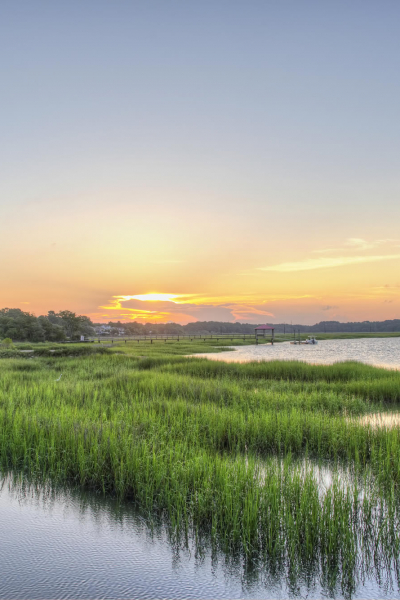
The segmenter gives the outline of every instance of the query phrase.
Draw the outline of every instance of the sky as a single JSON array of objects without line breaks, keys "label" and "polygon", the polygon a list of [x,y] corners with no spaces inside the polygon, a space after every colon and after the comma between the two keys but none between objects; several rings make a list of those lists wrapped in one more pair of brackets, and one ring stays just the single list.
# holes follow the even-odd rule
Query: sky
[{"label": "sky", "polygon": [[310,324],[323,320],[356,321],[400,318],[400,43],[398,33],[400,6],[399,0],[322,2],[315,0],[204,0],[200,3],[181,0],[93,0],[69,2],[2,0],[0,12],[0,306],[25,310],[38,315],[66,309],[90,316],[94,321],[187,322],[206,320],[259,323],[288,322]]}]

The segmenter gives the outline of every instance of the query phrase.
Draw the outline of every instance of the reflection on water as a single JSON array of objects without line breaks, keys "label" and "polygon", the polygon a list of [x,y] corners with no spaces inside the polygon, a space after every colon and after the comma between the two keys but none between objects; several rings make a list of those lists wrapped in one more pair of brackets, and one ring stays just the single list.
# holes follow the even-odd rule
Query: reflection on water
[{"label": "reflection on water", "polygon": [[[24,480],[8,476],[0,480],[0,598],[33,599],[71,598],[78,599],[101,598],[232,598],[343,597],[343,591],[335,579],[333,584],[323,567],[316,565],[294,567],[284,563],[246,562],[241,556],[228,556],[205,543],[201,548],[190,539],[184,545],[174,541],[165,524],[151,520],[138,513],[130,503],[119,504],[117,500],[75,490],[57,489],[29,484]],[[399,598],[398,582],[393,569],[373,564],[372,568],[362,570],[350,592],[344,592],[345,597],[360,598]],[[323,489],[331,488],[334,478],[328,466],[321,466],[315,472]],[[299,464],[305,475],[310,469],[311,463],[305,462]],[[351,474],[339,471],[340,479],[347,480]]]},{"label": "reflection on water", "polygon": [[287,342],[254,346],[245,346],[233,347],[235,351],[227,351],[220,353],[213,353],[197,354],[196,357],[205,357],[215,360],[238,362],[281,360],[297,360],[315,364],[330,364],[343,361],[357,361],[376,366],[400,369],[400,337],[398,338],[369,338],[338,340],[322,340],[316,345],[293,345]]},{"label": "reflection on water", "polygon": [[[371,472],[365,470],[362,474],[354,469],[352,465],[348,463],[337,463],[327,460],[319,460],[306,458],[302,459],[294,459],[290,458],[289,468],[291,477],[299,475],[303,481],[310,476],[317,482],[319,496],[322,500],[328,490],[332,490],[334,485],[345,491],[353,489],[356,481],[360,498],[364,497],[364,488],[366,487],[372,490],[374,483],[374,478]],[[257,477],[261,484],[267,483],[271,465],[277,467],[283,471],[287,465],[284,459],[277,457],[272,457],[266,462],[259,461],[256,471]]]},{"label": "reflection on water", "polygon": [[357,419],[357,422],[367,426],[371,426],[373,428],[386,428],[391,429],[395,427],[400,427],[400,413],[373,413],[371,414],[367,414],[362,416]]}]

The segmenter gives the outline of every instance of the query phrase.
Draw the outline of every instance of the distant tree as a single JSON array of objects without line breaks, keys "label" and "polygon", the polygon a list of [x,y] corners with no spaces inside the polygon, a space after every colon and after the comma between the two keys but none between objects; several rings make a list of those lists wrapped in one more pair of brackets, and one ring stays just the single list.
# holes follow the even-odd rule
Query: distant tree
[{"label": "distant tree", "polygon": [[12,348],[13,346],[13,342],[11,338],[6,338],[2,340],[1,343],[2,346],[6,346],[8,348]]},{"label": "distant tree", "polygon": [[54,325],[62,326],[62,317],[59,316],[59,314],[52,310],[50,311],[49,311],[46,317],[48,321],[52,323]]},{"label": "distant tree", "polygon": [[7,335],[13,340],[21,340],[28,339],[24,337],[20,335],[19,336],[20,330],[16,327],[9,327],[7,330]]},{"label": "distant tree", "polygon": [[93,325],[91,321],[87,316],[77,315],[73,312],[66,310],[56,313],[56,317],[61,318],[63,327],[67,336],[71,339],[73,339],[80,335],[93,335],[94,333]]},{"label": "distant tree", "polygon": [[36,317],[32,314],[23,311],[17,308],[12,309],[5,308],[0,310],[0,338],[5,337],[9,337],[15,340],[32,340],[34,329],[36,322]]},{"label": "distant tree", "polygon": [[92,336],[96,333],[94,329],[93,324],[89,317],[85,316],[81,316],[81,324],[79,334],[87,336]]},{"label": "distant tree", "polygon": [[[66,335],[71,339],[77,338],[80,335],[94,335],[94,330],[92,321],[83,315],[79,315],[69,310],[62,310],[58,313],[51,314],[52,321],[56,318],[61,319],[60,325],[64,330]],[[55,311],[49,311],[52,313]]]},{"label": "distant tree", "polygon": [[65,340],[66,335],[64,329],[61,324],[53,324],[47,317],[43,316],[38,316],[38,322],[43,333],[45,340],[50,341],[56,342],[57,341],[61,341]]}]

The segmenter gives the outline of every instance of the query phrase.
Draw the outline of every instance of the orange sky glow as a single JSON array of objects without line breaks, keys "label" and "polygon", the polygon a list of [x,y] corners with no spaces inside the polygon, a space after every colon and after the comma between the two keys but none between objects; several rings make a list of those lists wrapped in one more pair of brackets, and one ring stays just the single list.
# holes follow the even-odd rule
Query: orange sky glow
[{"label": "orange sky glow", "polygon": [[[1,306],[16,307],[39,314],[66,309],[89,315],[95,322],[124,321],[186,323],[201,320],[260,323],[287,322],[311,324],[323,320],[378,320],[398,318],[400,311],[400,240],[394,236],[389,238],[348,237],[340,240],[328,239],[317,243],[301,236],[281,239],[278,232],[269,236],[251,236],[251,223],[238,225],[233,218],[227,232],[208,236],[206,244],[200,244],[198,229],[192,227],[192,237],[185,234],[174,236],[171,243],[153,218],[153,228],[144,235],[141,227],[128,218],[128,225],[111,226],[103,230],[108,208],[103,206],[104,213],[95,217],[97,227],[89,231],[77,224],[71,240],[71,223],[75,214],[66,214],[56,236],[46,222],[34,227],[19,227],[19,236],[14,236],[11,228],[4,232],[0,242],[8,258],[2,270]],[[164,258],[182,256],[179,261]]]},{"label": "orange sky glow", "polygon": [[[82,314],[87,314],[96,322],[122,321],[187,323],[202,320],[260,323],[288,322],[309,324],[322,320],[379,320],[397,318],[400,312],[400,279],[399,240],[369,240],[349,238],[336,247],[318,248],[300,254],[287,247],[279,248],[279,258],[260,259],[244,266],[243,260],[231,262],[229,251],[213,260],[209,255],[197,257],[195,252],[184,251],[189,263],[149,263],[145,254],[136,256],[120,251],[121,260],[107,259],[105,254],[97,258],[87,242],[82,252],[86,257],[83,265],[79,265],[79,252],[57,248],[66,243],[62,238],[46,252],[37,245],[27,260],[14,259],[14,268],[3,274],[8,280],[8,285],[1,290],[1,305],[43,314],[50,310],[70,309]],[[158,279],[163,282],[163,287],[157,289],[152,282]],[[116,242],[110,249],[112,256],[117,256]],[[129,287],[132,293],[112,293]],[[268,244],[264,243],[264,255],[268,256]],[[246,259],[251,262],[251,248]],[[230,251],[236,252],[232,242]]]}]

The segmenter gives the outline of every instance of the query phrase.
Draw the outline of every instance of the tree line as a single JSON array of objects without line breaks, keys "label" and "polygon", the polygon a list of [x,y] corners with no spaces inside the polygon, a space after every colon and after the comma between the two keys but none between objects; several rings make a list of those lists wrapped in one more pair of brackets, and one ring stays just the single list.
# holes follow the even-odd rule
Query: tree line
[{"label": "tree line", "polygon": [[[46,315],[36,316],[30,312],[25,312],[18,308],[2,308],[0,312],[0,339],[10,338],[14,341],[26,341],[35,342],[50,341],[54,342],[77,339],[82,335],[87,336],[95,336],[95,326],[101,325],[92,322],[89,317],[66,310],[57,312],[49,311]],[[144,323],[133,322],[123,323],[119,321],[108,323],[111,335],[118,335],[122,329],[125,335],[136,335],[167,334],[171,335],[206,334],[253,334],[257,325],[246,323],[236,323],[212,321],[196,322],[185,325],[174,323]],[[337,321],[323,321],[314,325],[290,324],[285,323],[273,324],[276,333],[284,333],[289,334],[300,331],[304,333],[323,332],[329,333],[342,332],[400,332],[400,319],[371,322],[370,321],[342,323]]]},{"label": "tree line", "polygon": [[[141,335],[160,334],[179,335],[198,334],[254,334],[256,324],[207,321],[203,322],[199,321],[185,325],[173,323],[148,323],[144,324],[136,322],[123,323],[119,321],[107,323],[111,328],[110,335],[117,335],[122,328],[126,335]],[[281,323],[277,324],[268,324],[274,327],[276,333],[290,334],[299,332],[308,333],[362,332],[400,332],[400,319],[371,322],[370,321],[342,323],[337,321],[324,321],[311,325]]]},{"label": "tree line", "polygon": [[0,339],[10,338],[14,341],[20,341],[39,342],[48,341],[59,342],[68,339],[78,339],[82,335],[89,336],[95,333],[92,322],[87,316],[79,315],[71,311],[65,310],[59,312],[49,311],[47,315],[42,315],[38,317],[31,313],[25,312],[18,308],[4,308],[0,310]]}]

